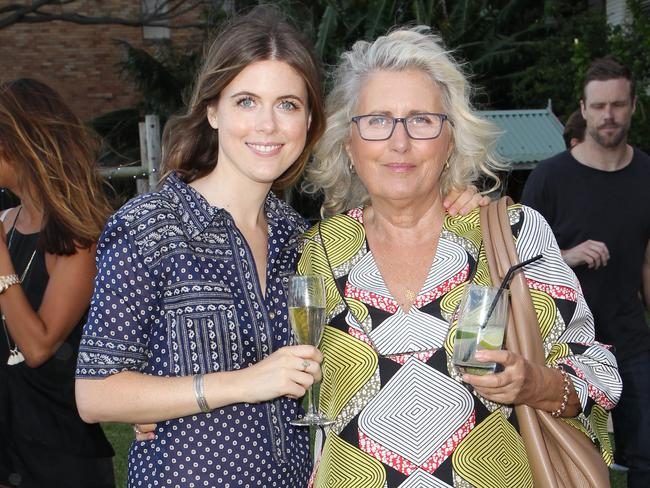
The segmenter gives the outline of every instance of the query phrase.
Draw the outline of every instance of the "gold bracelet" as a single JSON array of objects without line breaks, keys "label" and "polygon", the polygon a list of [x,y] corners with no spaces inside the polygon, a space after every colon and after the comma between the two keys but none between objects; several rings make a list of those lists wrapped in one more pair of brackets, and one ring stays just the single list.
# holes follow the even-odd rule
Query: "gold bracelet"
[{"label": "gold bracelet", "polygon": [[193,376],[193,385],[195,397],[197,404],[202,412],[207,413],[211,411],[204,394],[204,389],[203,374],[198,374]]},{"label": "gold bracelet", "polygon": [[571,382],[569,375],[565,370],[558,365],[554,365],[553,368],[558,370],[562,374],[563,378],[563,395],[561,404],[559,408],[551,413],[552,417],[559,418],[565,411],[567,407],[570,394]]}]

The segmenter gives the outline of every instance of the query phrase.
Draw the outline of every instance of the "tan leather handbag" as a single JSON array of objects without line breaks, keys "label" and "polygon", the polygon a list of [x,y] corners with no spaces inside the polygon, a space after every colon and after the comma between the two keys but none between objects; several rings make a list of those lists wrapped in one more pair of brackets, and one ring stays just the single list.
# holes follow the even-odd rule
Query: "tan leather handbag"
[{"label": "tan leather handbag", "polygon": [[[515,409],[533,476],[535,487],[544,488],[597,488],[610,486],[608,469],[597,448],[585,434],[560,419],[553,418],[549,413],[524,405],[516,405]],[[533,363],[544,364],[543,345],[537,318],[524,273],[519,269],[514,275],[510,287],[511,306],[506,338],[506,345],[508,349],[523,356]],[[511,265],[519,263],[507,211],[508,204],[513,203],[507,196],[481,209],[481,227],[484,246],[493,284],[498,287]]]}]

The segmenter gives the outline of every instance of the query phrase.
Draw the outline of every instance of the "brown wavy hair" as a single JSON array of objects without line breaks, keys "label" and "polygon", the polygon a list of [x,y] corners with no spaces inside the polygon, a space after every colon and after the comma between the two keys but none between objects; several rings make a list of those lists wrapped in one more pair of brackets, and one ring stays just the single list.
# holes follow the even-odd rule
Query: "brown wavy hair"
[{"label": "brown wavy hair", "polygon": [[0,155],[15,172],[25,191],[43,211],[43,225],[39,244],[45,252],[61,255],[75,254],[77,247],[86,249],[96,243],[111,209],[101,187],[100,178],[97,171],[96,158],[99,145],[97,139],[72,111],[57,92],[42,82],[33,79],[23,78],[0,85]]},{"label": "brown wavy hair", "polygon": [[320,70],[309,41],[299,32],[274,8],[259,6],[246,15],[234,18],[215,38],[205,56],[203,65],[198,74],[191,100],[186,113],[172,118],[166,124],[163,135],[163,179],[174,170],[186,183],[211,173],[217,164],[218,146],[218,132],[209,125],[207,118],[207,108],[217,102],[222,91],[239,73],[252,63],[268,60],[277,60],[285,62],[299,73],[305,82],[308,94],[308,108],[311,114],[311,123],[307,134],[305,147],[297,160],[271,185],[274,190],[286,188],[296,181],[302,172],[315,143],[324,131],[325,120],[320,81]]}]

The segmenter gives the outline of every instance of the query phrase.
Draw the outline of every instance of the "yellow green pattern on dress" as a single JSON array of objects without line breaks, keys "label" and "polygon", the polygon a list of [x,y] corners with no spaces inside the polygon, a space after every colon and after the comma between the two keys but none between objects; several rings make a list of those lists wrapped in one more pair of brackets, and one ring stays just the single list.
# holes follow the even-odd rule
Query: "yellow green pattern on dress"
[{"label": "yellow green pattern on dress", "polygon": [[[489,272],[482,247],[478,211],[463,217],[446,217],[435,258],[415,306],[406,314],[395,302],[386,287],[365,238],[362,209],[327,219],[307,233],[297,272],[322,274],[326,280],[328,321],[321,346],[324,356],[320,409],[336,421],[326,436],[313,479],[313,487],[379,488],[532,486],[532,479],[521,438],[515,427],[514,410],[487,401],[468,390],[450,361],[456,320],[455,313],[468,280],[490,284]],[[543,252],[544,260],[526,271],[550,364],[563,363],[571,374],[585,413],[571,422],[599,442],[606,460],[611,461],[606,431],[606,411],[616,394],[616,377],[612,372],[613,356],[604,346],[594,342],[592,321],[574,276],[566,270],[556,245],[536,213],[518,205],[509,209],[520,260]],[[346,308],[335,283],[335,277],[346,298]],[[325,257],[323,243],[327,249],[330,264]]]}]

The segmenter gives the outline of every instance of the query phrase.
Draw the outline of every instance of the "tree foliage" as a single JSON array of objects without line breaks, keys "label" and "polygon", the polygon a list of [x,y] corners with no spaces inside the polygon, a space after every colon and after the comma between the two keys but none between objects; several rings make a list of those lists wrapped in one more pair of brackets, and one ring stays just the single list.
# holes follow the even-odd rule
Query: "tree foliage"
[{"label": "tree foliage", "polygon": [[[534,0],[320,0],[308,1],[280,0],[273,4],[294,20],[312,42],[324,68],[327,89],[327,75],[342,53],[358,40],[371,40],[399,25],[427,24],[441,35],[447,46],[465,66],[478,90],[474,102],[481,109],[541,108],[551,100],[554,111],[562,121],[578,106],[583,75],[591,59],[610,53],[631,67],[641,86],[647,86],[650,81],[650,29],[647,15],[642,10],[642,0],[628,0],[633,16],[629,25],[614,28],[607,25],[604,8],[592,5],[592,1]],[[178,51],[169,45],[160,45],[154,53],[124,44],[125,60],[121,67],[143,94],[142,112],[154,111],[164,118],[181,109],[190,89],[203,47],[198,45],[194,51]],[[254,0],[205,1],[206,39],[234,11],[245,11],[260,3]],[[648,92],[641,90],[630,142],[648,149]]]},{"label": "tree foliage", "polygon": [[208,0],[158,0],[155,8],[148,12],[143,12],[136,16],[114,15],[98,13],[82,13],[84,0],[33,0],[29,1],[16,1],[0,6],[0,28],[5,28],[18,23],[42,23],[54,21],[61,21],[84,25],[102,25],[113,24],[138,27],[143,26],[162,26],[175,28],[204,27],[204,23],[192,23],[174,24],[169,22],[198,8],[210,5],[212,2]]},{"label": "tree foliage", "polygon": [[627,66],[632,72],[637,84],[637,109],[633,119],[630,135],[630,143],[650,152],[650,140],[648,136],[650,132],[650,18],[647,3],[640,0],[626,0],[631,14],[628,22],[623,25],[607,26],[603,29],[602,42],[594,42],[587,37],[583,39],[578,38],[574,43],[572,57],[572,65],[575,72],[573,90],[573,96],[576,101],[582,97],[582,80],[591,61],[596,58],[604,56],[611,56]]},{"label": "tree foliage", "polygon": [[[304,2],[284,0],[274,4],[295,20],[297,24],[314,43],[316,53],[323,65],[326,73],[338,62],[340,54],[358,40],[371,40],[397,26],[421,24],[430,26],[439,33],[460,60],[465,61],[469,72],[473,74],[477,83],[483,86],[486,96],[479,99],[479,104],[493,108],[512,107],[512,88],[527,72],[544,47],[545,40],[554,27],[545,16],[545,6],[537,0],[328,0]],[[144,55],[131,47],[127,63],[128,72],[143,88],[148,87],[147,96],[155,96],[160,90],[142,81],[147,75],[137,73],[155,64]],[[173,69],[173,62],[182,62],[183,56],[189,56],[194,63],[198,58],[196,52],[169,56],[168,52],[158,57],[165,68]],[[236,9],[244,11],[256,5],[257,1],[241,0],[236,3]],[[212,13],[207,16],[217,22],[223,20],[226,16],[213,13],[223,11],[222,6],[213,7]]]}]

